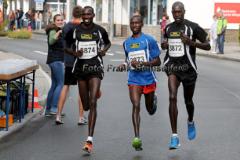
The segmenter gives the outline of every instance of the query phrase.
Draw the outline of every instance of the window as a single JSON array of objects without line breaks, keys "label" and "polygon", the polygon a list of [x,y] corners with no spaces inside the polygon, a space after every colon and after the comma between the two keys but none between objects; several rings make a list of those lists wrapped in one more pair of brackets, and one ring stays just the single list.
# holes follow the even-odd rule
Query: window
[{"label": "window", "polygon": [[132,16],[136,11],[140,11],[140,15],[141,14],[143,18],[144,24],[152,25],[156,25],[159,24],[159,21],[162,17],[163,11],[165,10],[166,6],[166,1],[168,0],[131,0],[130,3],[130,16]]},{"label": "window", "polygon": [[101,22],[102,20],[102,0],[96,0],[96,12],[95,10],[96,17],[96,21],[97,21]]}]

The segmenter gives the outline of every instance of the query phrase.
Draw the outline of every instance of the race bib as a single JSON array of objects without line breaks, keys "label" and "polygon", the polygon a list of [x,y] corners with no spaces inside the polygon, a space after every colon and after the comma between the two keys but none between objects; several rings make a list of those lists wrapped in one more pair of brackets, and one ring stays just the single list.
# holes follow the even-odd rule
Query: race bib
[{"label": "race bib", "polygon": [[[147,62],[146,54],[144,50],[141,50],[137,51],[129,52],[128,56],[130,64],[131,64],[132,61],[145,62]],[[133,69],[135,68],[131,66],[131,69]]]},{"label": "race bib", "polygon": [[79,59],[90,59],[96,56],[97,54],[97,45],[95,41],[89,41],[85,42],[79,42],[78,45],[78,50],[82,50],[81,49],[83,50],[83,54],[80,58],[79,56]]},{"label": "race bib", "polygon": [[185,52],[184,51],[184,45],[181,40],[182,39],[168,39],[169,49],[168,47],[169,51],[169,56],[172,57],[180,57],[184,56]]}]

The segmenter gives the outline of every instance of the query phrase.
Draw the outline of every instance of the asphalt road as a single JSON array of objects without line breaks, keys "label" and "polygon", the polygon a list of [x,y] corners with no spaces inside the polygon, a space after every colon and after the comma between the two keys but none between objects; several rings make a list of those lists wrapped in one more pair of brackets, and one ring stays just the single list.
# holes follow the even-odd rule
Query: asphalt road
[{"label": "asphalt road", "polygon": [[[157,73],[158,81],[158,109],[155,115],[149,117],[142,100],[141,113],[141,136],[143,143],[143,151],[137,152],[131,147],[131,140],[134,135],[131,120],[131,106],[128,94],[128,89],[126,83],[127,77],[127,73],[119,73],[112,70],[107,70],[109,65],[116,66],[124,60],[124,55],[121,46],[113,45],[108,55],[104,58],[105,70],[105,76],[102,82],[102,96],[98,103],[98,117],[95,131],[94,142],[94,152],[90,155],[85,154],[81,149],[87,134],[87,126],[77,126],[78,115],[76,97],[77,92],[75,87],[70,94],[64,109],[67,115],[64,119],[65,124],[57,127],[54,123],[54,118],[46,118],[39,115],[19,131],[6,139],[0,140],[0,159],[3,160],[228,160],[238,160],[240,156],[239,138],[240,132],[238,121],[240,121],[240,87],[239,83],[240,73],[240,63],[209,58],[201,57],[197,57],[197,61],[199,74],[194,98],[195,106],[195,119],[197,130],[197,138],[193,141],[187,140],[187,116],[182,93],[182,88],[179,89],[178,102],[179,109],[178,124],[178,129],[181,145],[180,149],[172,151],[168,151],[168,145],[170,138],[170,126],[168,114],[168,97],[167,78],[165,74],[161,72]],[[45,56],[38,53],[46,52],[46,45],[43,36],[35,35],[32,40],[16,40],[0,39],[0,50],[14,52],[26,57],[37,59],[39,63],[44,65],[45,61]],[[43,69],[47,69],[46,65]]]}]

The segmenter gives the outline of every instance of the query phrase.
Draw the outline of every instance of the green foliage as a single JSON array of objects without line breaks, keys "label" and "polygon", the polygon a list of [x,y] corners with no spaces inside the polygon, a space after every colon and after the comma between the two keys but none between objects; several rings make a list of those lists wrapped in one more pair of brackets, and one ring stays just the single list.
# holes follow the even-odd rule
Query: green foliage
[{"label": "green foliage", "polygon": [[3,6],[6,10],[8,7],[7,0],[3,0]]},{"label": "green foliage", "polygon": [[8,21],[7,20],[3,20],[5,21],[1,24],[0,25],[0,31],[4,31],[5,27],[8,25]]},{"label": "green foliage", "polygon": [[0,25],[0,37],[5,36],[7,36],[8,33],[5,31],[5,27],[8,25],[8,21],[6,20],[1,24]]},{"label": "green foliage", "polygon": [[8,35],[8,32],[4,31],[0,31],[0,37],[3,37]]},{"label": "green foliage", "polygon": [[21,29],[21,30],[12,31],[8,32],[8,36],[9,38],[22,39],[30,39],[32,35],[33,34],[29,31],[25,29]]}]

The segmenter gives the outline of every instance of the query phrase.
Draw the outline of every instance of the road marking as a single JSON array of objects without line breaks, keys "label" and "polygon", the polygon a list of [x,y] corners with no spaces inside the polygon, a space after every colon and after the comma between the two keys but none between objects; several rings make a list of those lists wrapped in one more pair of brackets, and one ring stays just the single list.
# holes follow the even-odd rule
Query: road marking
[{"label": "road marking", "polygon": [[124,59],[110,59],[110,61],[117,62],[124,62],[126,60]]},{"label": "road marking", "polygon": [[106,55],[113,56],[115,55],[112,53],[108,53],[110,52],[106,53]]},{"label": "road marking", "polygon": [[48,53],[40,51],[33,51],[36,53],[41,54],[46,56],[47,54],[48,56]]},{"label": "road marking", "polygon": [[121,55],[125,53],[122,51],[115,51],[116,54],[121,54]]}]

